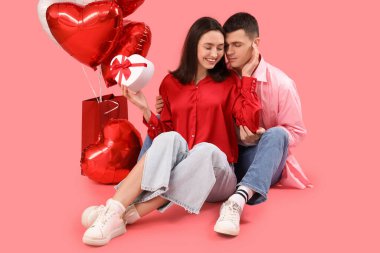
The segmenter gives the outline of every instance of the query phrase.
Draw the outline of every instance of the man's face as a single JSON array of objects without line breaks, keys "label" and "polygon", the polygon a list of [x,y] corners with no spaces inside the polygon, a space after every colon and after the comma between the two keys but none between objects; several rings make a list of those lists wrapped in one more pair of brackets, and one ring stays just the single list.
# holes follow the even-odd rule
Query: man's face
[{"label": "man's face", "polygon": [[259,37],[251,38],[247,35],[243,29],[240,29],[226,34],[226,56],[228,61],[232,68],[239,70],[241,70],[245,64],[249,61],[252,55],[252,42],[258,44]]}]

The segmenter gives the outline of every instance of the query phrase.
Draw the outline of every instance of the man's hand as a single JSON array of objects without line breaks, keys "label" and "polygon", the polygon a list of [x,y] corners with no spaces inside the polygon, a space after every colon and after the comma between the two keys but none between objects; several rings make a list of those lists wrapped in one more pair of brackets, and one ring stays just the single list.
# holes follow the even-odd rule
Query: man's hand
[{"label": "man's hand", "polygon": [[156,105],[155,103],[156,113],[159,114],[160,114],[164,106],[164,102],[162,98],[162,96],[157,96],[156,99]]},{"label": "man's hand", "polygon": [[252,43],[252,54],[250,60],[246,63],[242,69],[242,76],[246,76],[250,77],[254,71],[257,67],[259,63],[259,58],[260,54],[257,45],[254,43]]},{"label": "man's hand", "polygon": [[253,133],[245,126],[240,126],[239,133],[240,140],[245,144],[247,145],[251,145],[256,144],[261,137],[265,132],[265,129],[260,127],[256,132],[257,133]]}]

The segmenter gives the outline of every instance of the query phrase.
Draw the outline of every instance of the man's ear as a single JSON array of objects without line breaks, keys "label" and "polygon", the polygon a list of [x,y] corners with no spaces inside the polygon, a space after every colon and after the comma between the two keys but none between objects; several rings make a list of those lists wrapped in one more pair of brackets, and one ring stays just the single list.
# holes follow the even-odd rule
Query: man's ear
[{"label": "man's ear", "polygon": [[253,42],[258,46],[259,46],[260,42],[260,37],[256,37]]}]

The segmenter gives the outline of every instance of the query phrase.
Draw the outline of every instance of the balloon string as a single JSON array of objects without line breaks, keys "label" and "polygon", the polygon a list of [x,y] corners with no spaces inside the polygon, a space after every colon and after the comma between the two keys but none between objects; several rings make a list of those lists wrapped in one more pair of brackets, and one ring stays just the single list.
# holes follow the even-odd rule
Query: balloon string
[{"label": "balloon string", "polygon": [[[103,77],[102,79],[101,69],[99,69],[98,74],[98,81],[100,93],[100,102],[103,102],[102,97],[102,83]],[[119,103],[117,101],[109,100],[104,100],[107,101],[114,103],[116,106],[113,108],[109,110],[104,113],[105,115],[113,111],[118,109],[119,107]]]},{"label": "balloon string", "polygon": [[99,91],[100,97],[99,95],[100,99],[100,102],[102,102],[102,88],[101,77],[102,79],[101,74],[101,69],[99,69],[98,72],[98,79]]},{"label": "balloon string", "polygon": [[96,100],[97,100],[98,103],[100,103],[100,102],[93,87],[92,83],[88,77],[88,76],[82,64],[82,69],[88,83],[94,95]]}]

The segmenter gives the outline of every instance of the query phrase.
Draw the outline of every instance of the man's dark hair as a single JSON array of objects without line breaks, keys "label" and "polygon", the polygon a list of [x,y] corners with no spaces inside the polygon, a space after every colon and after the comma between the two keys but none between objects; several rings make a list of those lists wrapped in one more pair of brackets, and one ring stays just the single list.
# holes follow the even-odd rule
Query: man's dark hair
[{"label": "man's dark hair", "polygon": [[226,34],[227,33],[228,33],[236,31],[240,29],[243,29],[249,37],[253,38],[255,35],[259,37],[259,28],[258,23],[255,17],[248,13],[243,12],[239,12],[231,16],[225,23],[223,27]]}]

